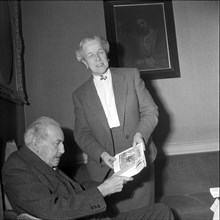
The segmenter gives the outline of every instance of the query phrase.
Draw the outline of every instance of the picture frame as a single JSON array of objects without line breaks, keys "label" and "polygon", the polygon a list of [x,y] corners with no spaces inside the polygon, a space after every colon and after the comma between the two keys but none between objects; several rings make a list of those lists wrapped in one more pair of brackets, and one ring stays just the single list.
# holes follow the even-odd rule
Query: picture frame
[{"label": "picture frame", "polygon": [[178,56],[176,36],[174,19],[172,1],[166,1],[124,0],[104,0],[104,8],[107,40],[110,44],[110,51],[109,53],[110,65],[116,67],[134,67],[139,70],[143,79],[159,79],[180,77],[179,61]]},{"label": "picture frame", "polygon": [[11,1],[9,0],[7,1],[0,1],[0,28],[1,32],[0,43],[1,52],[0,57],[0,98],[2,98],[17,104],[28,104],[27,96],[25,88],[24,72],[23,47],[23,41],[21,31],[21,8],[20,1],[16,0]]}]

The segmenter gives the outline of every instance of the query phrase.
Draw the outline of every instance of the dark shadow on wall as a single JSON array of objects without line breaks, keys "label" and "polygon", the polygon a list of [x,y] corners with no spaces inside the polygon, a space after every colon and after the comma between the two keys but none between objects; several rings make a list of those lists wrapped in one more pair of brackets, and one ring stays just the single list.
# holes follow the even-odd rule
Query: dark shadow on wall
[{"label": "dark shadow on wall", "polygon": [[168,137],[171,131],[171,120],[170,116],[165,107],[158,94],[156,90],[153,86],[151,81],[149,80],[145,80],[145,82],[146,86],[149,91],[155,102],[158,107],[159,114],[158,123],[153,133],[153,139],[155,143],[160,154],[163,154],[163,148]]},{"label": "dark shadow on wall", "polygon": [[23,137],[25,129],[24,111],[24,107],[23,105],[19,105],[7,100],[0,98],[0,139],[4,140],[5,142],[14,140],[15,141],[17,146],[20,147],[24,142]]},{"label": "dark shadow on wall", "polygon": [[163,150],[163,148],[170,133],[172,129],[171,128],[171,120],[170,116],[165,107],[156,90],[152,85],[152,81],[148,80],[144,80],[146,86],[158,107],[159,114],[158,123],[152,135],[153,139],[158,151],[158,153],[157,157],[155,161],[155,191],[156,201],[157,199],[157,195],[163,195],[163,181],[164,183],[163,176],[163,169],[166,165],[166,163],[167,163],[165,154]]},{"label": "dark shadow on wall", "polygon": [[74,139],[73,130],[68,128],[62,128],[64,135],[64,144],[65,152],[62,156],[59,163],[59,168],[65,173],[69,176],[75,175],[74,174],[76,171],[77,173],[77,165],[83,161],[82,152],[80,148],[78,146]]}]

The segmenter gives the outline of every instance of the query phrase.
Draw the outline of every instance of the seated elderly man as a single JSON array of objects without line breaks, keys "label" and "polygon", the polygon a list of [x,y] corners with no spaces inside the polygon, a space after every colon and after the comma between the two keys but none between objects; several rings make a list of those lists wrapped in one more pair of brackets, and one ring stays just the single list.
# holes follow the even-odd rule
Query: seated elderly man
[{"label": "seated elderly man", "polygon": [[[99,185],[94,182],[88,183],[82,186],[67,176],[60,170],[57,167],[61,156],[64,152],[64,144],[63,146],[64,136],[62,130],[57,122],[50,118],[46,117],[40,117],[29,126],[26,131],[24,137],[25,141],[25,145],[11,155],[5,163],[2,172],[4,190],[9,199],[14,210],[20,213],[28,213],[42,219],[75,219],[85,217],[88,219],[94,218],[99,219],[103,219],[109,216],[106,209],[105,197],[114,193],[119,192],[123,189],[123,185],[128,181],[132,181],[132,178],[125,177],[114,175],[109,178]],[[173,216],[169,209],[164,204],[156,204],[154,205],[126,213],[122,213],[116,218],[135,220],[141,219],[158,220],[173,219]]]}]

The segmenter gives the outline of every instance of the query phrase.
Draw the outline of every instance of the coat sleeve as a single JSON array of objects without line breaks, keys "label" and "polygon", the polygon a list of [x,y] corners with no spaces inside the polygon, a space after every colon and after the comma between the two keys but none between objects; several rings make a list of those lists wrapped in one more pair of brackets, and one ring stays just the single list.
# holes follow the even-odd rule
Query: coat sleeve
[{"label": "coat sleeve", "polygon": [[144,138],[146,143],[147,143],[158,122],[158,117],[159,113],[158,112],[158,108],[149,92],[146,87],[144,81],[140,78],[140,74],[138,70],[135,69],[135,74],[134,79],[135,87],[138,99],[139,106],[139,110],[140,118],[139,123],[137,127],[137,132],[140,132]]},{"label": "coat sleeve", "polygon": [[74,187],[67,186],[60,181],[53,180],[49,180],[46,175],[40,174],[42,175],[36,174],[38,170],[33,171],[26,163],[22,163],[17,159],[9,161],[3,170],[3,184],[5,192],[11,202],[13,209],[20,213],[26,212],[39,218],[46,219],[74,219],[90,215],[93,215],[105,211],[106,205],[102,195],[96,187],[89,188],[88,190],[79,190],[80,186],[76,183],[79,189],[75,191]]}]

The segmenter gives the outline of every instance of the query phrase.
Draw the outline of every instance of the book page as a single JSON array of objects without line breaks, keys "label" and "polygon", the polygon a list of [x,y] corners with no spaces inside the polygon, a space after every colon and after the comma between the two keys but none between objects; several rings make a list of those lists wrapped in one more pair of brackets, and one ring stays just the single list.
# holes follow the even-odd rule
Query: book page
[{"label": "book page", "polygon": [[120,153],[115,156],[116,160],[114,163],[114,172],[118,174],[118,175],[131,176],[135,175],[141,171],[145,166],[146,168],[146,161],[144,153],[144,146],[141,144],[139,144],[134,147],[132,147]]}]

